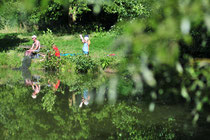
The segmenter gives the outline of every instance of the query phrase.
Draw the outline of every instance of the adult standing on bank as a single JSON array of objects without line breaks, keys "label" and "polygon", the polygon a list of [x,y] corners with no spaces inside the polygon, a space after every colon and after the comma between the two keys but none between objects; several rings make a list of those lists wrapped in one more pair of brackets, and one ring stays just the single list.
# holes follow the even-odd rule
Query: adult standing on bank
[{"label": "adult standing on bank", "polygon": [[80,37],[83,43],[84,43],[83,48],[83,54],[88,55],[89,55],[89,50],[90,40],[88,35],[85,35],[84,39],[81,34]]},{"label": "adult standing on bank", "polygon": [[37,39],[37,36],[35,35],[32,36],[33,43],[31,48],[25,52],[25,56],[31,56],[32,52],[33,53],[39,52],[40,48],[40,43]]}]

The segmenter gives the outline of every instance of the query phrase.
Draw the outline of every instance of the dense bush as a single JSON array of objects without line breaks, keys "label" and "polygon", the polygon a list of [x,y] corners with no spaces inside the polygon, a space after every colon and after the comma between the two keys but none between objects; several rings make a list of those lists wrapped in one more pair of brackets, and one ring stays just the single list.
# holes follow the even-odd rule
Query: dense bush
[{"label": "dense bush", "polygon": [[18,25],[22,25],[22,27],[27,27],[28,30],[44,30],[47,28],[53,29],[54,31],[57,29],[61,30],[65,29],[65,32],[72,32],[85,30],[89,30],[100,31],[106,29],[110,29],[110,27],[114,25],[117,21],[146,17],[150,14],[149,6],[151,1],[146,2],[142,0],[131,0],[133,1],[125,0],[115,0],[110,3],[106,1],[98,1],[96,2],[84,0],[74,1],[68,1],[54,0],[50,1],[42,0],[43,1],[34,0],[31,2],[24,2],[26,3],[18,2],[14,2],[10,0],[10,1],[2,3],[1,13],[1,17],[0,21],[1,23],[1,27],[4,28],[3,25],[12,26],[13,24]]},{"label": "dense bush", "polygon": [[0,29],[5,28],[17,26],[21,26],[20,23],[25,23],[26,18],[27,14],[27,11],[22,7],[22,3],[18,1],[7,1],[5,2],[4,0],[3,4],[0,4]]},{"label": "dense bush", "polygon": [[118,15],[118,21],[124,20],[127,19],[137,19],[141,17],[145,17],[149,16],[150,12],[148,12],[152,9],[149,10],[147,6],[150,6],[148,5],[151,0],[147,1],[147,3],[141,0],[113,0],[112,3],[103,5],[102,8],[108,13],[114,13]]},{"label": "dense bush", "polygon": [[62,64],[62,63],[61,59],[49,53],[46,57],[46,59],[44,63],[44,68],[47,70],[55,71],[60,69]]},{"label": "dense bush", "polygon": [[109,65],[110,67],[110,65],[114,60],[114,58],[112,57],[103,57],[105,58],[100,58],[100,64],[102,68],[103,69],[107,68]]},{"label": "dense bush", "polygon": [[74,58],[73,62],[77,65],[76,66],[75,68],[77,72],[82,73],[86,73],[90,70],[93,71],[97,71],[98,68],[97,63],[92,60],[91,57],[84,55],[75,57]]}]

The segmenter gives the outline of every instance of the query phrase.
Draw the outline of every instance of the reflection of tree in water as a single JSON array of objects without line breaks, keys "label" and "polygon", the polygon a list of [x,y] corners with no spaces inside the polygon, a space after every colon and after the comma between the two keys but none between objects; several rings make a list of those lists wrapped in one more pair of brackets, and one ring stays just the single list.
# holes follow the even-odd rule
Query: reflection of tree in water
[{"label": "reflection of tree in water", "polygon": [[[40,139],[51,139],[63,137],[65,136],[65,139],[121,139],[126,138],[135,139],[145,139],[149,138],[154,139],[172,139],[179,138],[179,135],[184,136],[191,134],[193,137],[195,131],[194,129],[188,130],[178,129],[182,128],[183,124],[177,128],[177,123],[181,121],[176,119],[181,118],[182,123],[187,122],[187,119],[185,110],[176,109],[167,105],[168,111],[156,109],[159,113],[150,114],[148,111],[148,104],[145,108],[133,99],[131,103],[126,99],[120,100],[120,96],[115,104],[107,104],[109,99],[108,95],[109,93],[109,82],[105,82],[105,84],[99,88],[94,87],[87,87],[80,90],[72,91],[72,86],[76,86],[76,83],[84,83],[83,88],[89,81],[76,81],[79,79],[70,79],[74,81],[68,83],[62,79],[59,87],[57,91],[54,91],[52,87],[48,87],[48,78],[46,77],[37,80],[42,83],[42,90],[36,100],[31,99],[31,89],[29,90],[17,81],[17,86],[12,86],[7,84],[0,88],[0,96],[1,100],[0,104],[1,108],[0,113],[0,123],[2,127],[0,131],[2,138],[9,139],[31,139],[35,138]],[[83,94],[84,89],[88,89],[88,95],[93,94],[88,105],[88,106],[79,107]],[[72,95],[75,95],[76,105],[69,107],[69,98],[73,98]],[[38,79],[34,77],[26,72],[25,78]],[[52,76],[55,78],[55,82],[60,77]],[[102,100],[101,105],[95,103]],[[43,111],[44,103],[46,108]],[[42,99],[45,98],[46,102]]]}]

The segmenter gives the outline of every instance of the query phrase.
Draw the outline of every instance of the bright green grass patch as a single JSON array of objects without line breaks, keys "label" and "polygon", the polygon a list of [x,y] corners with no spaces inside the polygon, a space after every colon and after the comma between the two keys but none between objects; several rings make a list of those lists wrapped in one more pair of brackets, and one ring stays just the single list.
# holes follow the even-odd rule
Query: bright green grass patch
[{"label": "bright green grass patch", "polygon": [[[122,58],[123,51],[121,50],[114,50],[113,47],[113,43],[118,36],[114,33],[107,32],[104,32],[100,33],[93,33],[89,35],[89,36],[91,42],[90,47],[90,54],[89,54],[92,59],[98,59],[99,63],[101,58],[107,57],[107,55],[115,53],[118,60]],[[27,33],[29,34],[15,34],[15,39],[18,40],[17,43],[11,43],[13,51],[10,50],[11,46],[9,44],[7,50],[7,52],[0,52],[0,56],[2,60],[0,61],[1,65],[7,65],[10,67],[16,67],[21,65],[21,59],[23,58],[24,52],[28,49],[24,49],[17,47],[20,46],[31,46],[32,44],[31,34]],[[53,35],[55,45],[57,45],[61,53],[68,53],[82,55],[82,50],[83,44],[80,39],[79,34],[74,34],[76,35],[62,35],[64,36]],[[36,59],[32,60],[32,66],[30,67],[41,68],[40,60],[39,59]],[[41,45],[45,45],[43,43],[43,36],[39,34],[37,39],[40,41]],[[0,34],[0,38],[4,41],[4,36],[11,35],[9,34]],[[41,49],[42,53],[48,53],[43,50],[43,52]]]},{"label": "bright green grass patch", "polygon": [[10,51],[6,53],[7,52],[1,52],[0,55],[0,63],[1,67],[20,67],[21,65],[21,57],[23,57],[19,54],[17,54],[17,52],[13,50],[10,50]]},{"label": "bright green grass patch", "polygon": [[[115,34],[105,33],[96,33],[89,35],[89,37],[91,42],[89,50],[90,55],[93,56],[100,57],[98,56],[103,56],[107,55],[111,53],[114,53],[112,48],[112,44],[116,36]],[[55,40],[55,44],[58,46],[61,53],[69,53],[82,54],[82,50],[83,44],[80,39],[79,36],[80,35],[73,35],[69,36],[65,35],[67,36],[56,37]]]},{"label": "bright green grass patch", "polygon": [[[95,56],[97,57],[103,55],[107,55],[111,53],[113,53],[117,52],[113,50],[112,45],[114,41],[117,37],[116,34],[107,32],[103,32],[105,33],[93,33],[89,35],[90,41],[91,41],[90,48],[90,54],[91,56]],[[74,34],[76,35],[68,35],[58,36],[54,35],[54,42],[56,46],[58,46],[59,49],[61,53],[69,53],[82,54],[82,50],[83,44],[80,39],[79,34]],[[17,36],[22,39],[27,39],[30,41],[19,44],[23,46],[25,45],[30,47],[32,44],[31,36],[21,34]],[[41,39],[42,41],[42,36],[39,36],[38,34],[38,40],[40,40],[40,44],[43,45]]]}]

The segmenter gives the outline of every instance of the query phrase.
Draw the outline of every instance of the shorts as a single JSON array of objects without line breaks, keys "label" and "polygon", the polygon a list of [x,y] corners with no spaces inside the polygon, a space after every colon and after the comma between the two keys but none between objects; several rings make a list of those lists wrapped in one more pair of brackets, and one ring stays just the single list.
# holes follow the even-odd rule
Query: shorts
[{"label": "shorts", "polygon": [[83,54],[88,55],[89,53],[90,52],[83,51]]},{"label": "shorts", "polygon": [[39,52],[39,50],[35,50],[32,52]]}]

